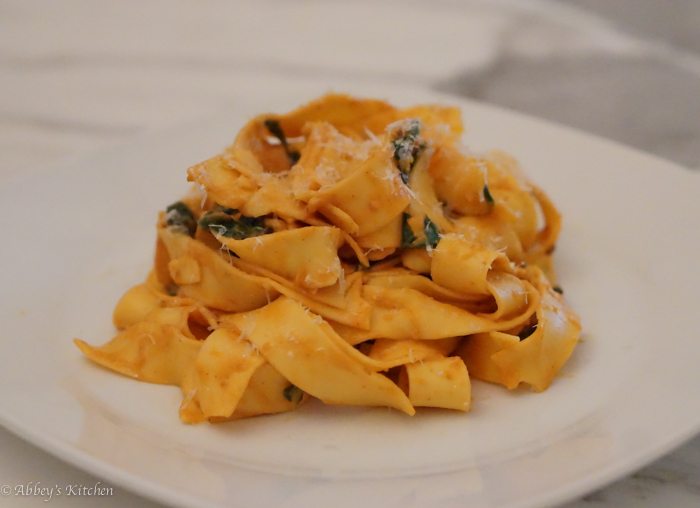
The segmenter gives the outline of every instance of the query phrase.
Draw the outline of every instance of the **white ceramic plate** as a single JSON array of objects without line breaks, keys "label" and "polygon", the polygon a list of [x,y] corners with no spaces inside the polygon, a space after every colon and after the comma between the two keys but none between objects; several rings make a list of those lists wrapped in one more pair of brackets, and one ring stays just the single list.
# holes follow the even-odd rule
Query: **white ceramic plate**
[{"label": "white ceramic plate", "polygon": [[422,506],[535,506],[567,500],[607,483],[667,452],[700,429],[700,368],[700,339],[695,322],[700,273],[696,266],[700,245],[698,231],[700,178],[674,165],[603,140],[504,110],[424,93],[384,90],[379,94],[403,104],[428,100],[460,104],[469,128],[466,143],[474,149],[501,147],[517,155],[529,175],[546,189],[563,212],[566,225],[555,256],[567,298],[582,317],[586,336],[553,387],[543,393],[511,392],[475,381],[473,411],[468,414],[422,410],[414,419],[385,409],[346,409],[312,404],[295,413],[218,425],[186,426],[178,421],[179,389],[136,382],[103,370],[84,360],[70,341],[75,335],[100,344],[112,335],[111,310],[120,293],[145,276],[151,259],[155,213],[185,191],[184,168],[223,148],[249,115],[258,110],[284,110],[313,96],[288,94],[251,102],[224,117],[144,139],[82,162],[22,176],[0,189],[0,219],[3,229],[0,364],[0,423],[44,449],[115,484],[171,504],[218,506]]}]

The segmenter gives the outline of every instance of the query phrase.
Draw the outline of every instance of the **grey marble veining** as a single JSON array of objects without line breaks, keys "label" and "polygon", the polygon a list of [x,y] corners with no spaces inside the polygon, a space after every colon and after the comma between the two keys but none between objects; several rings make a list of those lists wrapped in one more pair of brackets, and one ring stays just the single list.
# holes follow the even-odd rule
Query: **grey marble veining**
[{"label": "grey marble veining", "polygon": [[511,57],[506,55],[489,70],[472,72],[442,83],[439,88],[488,102],[502,105],[608,137],[690,167],[700,166],[700,100],[697,100],[700,87],[700,75],[654,57],[623,57],[615,55],[589,55],[551,58]]},{"label": "grey marble veining", "polygon": [[[61,160],[80,157],[99,148],[131,139],[147,130],[161,128],[233,107],[254,93],[272,92],[282,83],[288,88],[314,82],[340,90],[344,81],[418,84],[523,111],[624,142],[695,169],[700,167],[700,3],[694,0],[624,0],[498,1],[474,0],[319,2],[184,1],[121,2],[78,0],[52,2],[0,0],[0,179],[35,166],[49,166]],[[570,504],[569,508],[598,507],[700,507],[700,436],[630,476]],[[0,478],[5,481],[71,479],[88,482],[91,476],[68,466],[0,429],[0,449],[13,452],[0,456]],[[247,29],[260,34],[271,25],[277,32],[289,30],[288,45],[266,40],[251,45]],[[155,505],[119,490],[113,504]],[[343,18],[344,26],[331,29],[313,18]],[[397,27],[392,38],[383,38],[387,25]],[[52,506],[69,506],[65,498],[52,500]],[[432,46],[443,48],[438,59],[431,52]],[[426,42],[406,51],[416,39]],[[361,41],[350,37],[360,30]]]},{"label": "grey marble veining", "polygon": [[[498,42],[501,49],[487,67],[466,70],[462,75],[452,76],[437,84],[438,89],[505,106],[579,128],[653,153],[692,168],[700,165],[700,53],[694,54],[694,47],[700,47],[700,2],[642,2],[628,1],[606,2],[571,0],[571,4],[578,4],[614,15],[613,21],[626,27],[631,26],[637,37],[648,28],[655,28],[654,39],[649,41],[639,40],[637,51],[624,53],[598,48],[594,51],[561,53],[553,47],[558,44],[559,28],[556,21],[521,15],[502,33]],[[546,45],[551,43],[552,51],[523,53],[522,48],[534,24]],[[658,40],[683,44],[684,55],[676,55],[671,47],[659,45]],[[652,18],[664,21],[660,27],[653,23]]]},{"label": "grey marble veining", "polygon": [[583,508],[617,506],[641,508],[649,508],[661,506],[674,507],[690,507],[697,506],[700,499],[700,438],[695,440],[649,466],[634,473],[626,479],[617,482],[604,489],[589,494],[578,501],[568,504],[566,508]]},{"label": "grey marble veining", "polygon": [[700,3],[695,0],[624,0],[620,1],[600,0],[563,0],[572,5],[596,13],[618,25],[622,30],[626,30],[644,39],[652,39],[665,42],[679,49],[696,53],[700,53],[700,33],[697,26],[700,21]]}]

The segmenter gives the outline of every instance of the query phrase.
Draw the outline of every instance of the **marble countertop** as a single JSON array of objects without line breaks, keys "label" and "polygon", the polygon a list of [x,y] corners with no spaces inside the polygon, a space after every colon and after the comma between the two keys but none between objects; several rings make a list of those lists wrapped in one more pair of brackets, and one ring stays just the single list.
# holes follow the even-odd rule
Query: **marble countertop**
[{"label": "marble countertop", "polygon": [[[209,115],[285,86],[342,90],[348,80],[365,84],[405,84],[426,87],[508,107],[603,135],[693,168],[700,169],[700,3],[693,0],[600,0],[462,1],[458,0],[324,1],[173,1],[123,2],[80,0],[53,2],[0,0],[0,183],[10,175],[72,159],[152,131]],[[566,506],[573,507],[691,507],[700,506],[700,436],[634,474]],[[99,480],[54,458],[0,429],[0,484],[16,484],[29,482],[94,484]],[[157,504],[117,488],[112,497],[99,499],[102,506],[153,506]],[[40,498],[0,498],[0,505],[32,506],[44,503]],[[54,498],[53,506],[93,505],[91,498]]]}]

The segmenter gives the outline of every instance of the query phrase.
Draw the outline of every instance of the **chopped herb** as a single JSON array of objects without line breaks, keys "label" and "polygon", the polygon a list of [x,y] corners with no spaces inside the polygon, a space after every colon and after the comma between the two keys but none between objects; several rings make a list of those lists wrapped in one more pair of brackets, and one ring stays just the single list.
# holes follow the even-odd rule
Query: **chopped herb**
[{"label": "chopped herb", "polygon": [[286,136],[278,121],[273,119],[266,119],[263,123],[272,136],[278,139],[292,165],[299,161],[300,155],[298,151],[290,149]]},{"label": "chopped herb", "polygon": [[217,211],[230,215],[234,215],[240,212],[239,211],[238,209],[232,208],[221,206],[223,205],[216,204],[212,209],[212,211]]},{"label": "chopped herb", "polygon": [[562,288],[559,286],[557,285],[552,287],[553,291],[554,291],[560,294],[563,294],[564,292]]},{"label": "chopped herb", "polygon": [[415,247],[416,237],[413,231],[408,222],[410,215],[407,213],[403,213],[402,218],[402,233],[401,248],[408,248]]},{"label": "chopped herb", "polygon": [[166,225],[174,231],[191,236],[194,235],[196,228],[196,221],[194,215],[187,205],[180,201],[170,204],[166,209]]},{"label": "chopped herb", "polygon": [[431,248],[435,248],[439,242],[440,236],[439,230],[435,224],[427,217],[424,218],[424,224],[423,229],[425,237],[425,240],[419,242],[408,221],[410,219],[410,215],[404,212],[402,218],[402,235],[401,248],[416,248],[429,246]]},{"label": "chopped herb", "polygon": [[420,121],[416,119],[411,119],[406,122],[405,126],[400,129],[397,137],[393,140],[394,154],[394,160],[399,170],[402,181],[407,185],[410,173],[414,167],[417,160],[422,152],[427,146],[425,142],[419,139],[420,129]]},{"label": "chopped herb", "polygon": [[488,185],[484,185],[483,190],[483,194],[485,199],[488,204],[492,205],[496,202],[495,201],[489,189]]},{"label": "chopped herb", "polygon": [[424,219],[424,231],[426,240],[426,244],[431,248],[435,248],[439,242],[440,238],[440,234],[438,229],[436,225],[426,216]]},{"label": "chopped herb", "polygon": [[216,203],[214,206],[201,217],[198,224],[203,227],[207,227],[209,224],[213,224],[219,221],[223,221],[229,218],[239,215],[239,210],[234,208],[225,207]]},{"label": "chopped herb", "polygon": [[167,294],[170,296],[177,296],[179,289],[179,287],[175,284],[168,284],[165,289]]},{"label": "chopped herb", "polygon": [[223,211],[215,210],[206,213],[199,221],[199,227],[207,228],[214,234],[230,238],[241,239],[262,235],[271,232],[264,224],[264,219],[260,217],[249,217],[241,215],[237,218]]},{"label": "chopped herb", "polygon": [[533,324],[535,325],[529,325],[525,327],[518,333],[518,336],[522,341],[530,336],[535,332],[537,328],[537,324]]},{"label": "chopped herb", "polygon": [[200,219],[198,223],[200,227],[205,228],[209,228],[210,226],[214,226],[218,228],[221,225],[227,225],[231,220],[235,220],[232,214],[228,214],[224,212],[220,211],[214,209],[204,214]]},{"label": "chopped herb", "polygon": [[288,385],[283,391],[283,395],[285,399],[296,404],[300,402],[303,394],[302,390],[294,385]]}]

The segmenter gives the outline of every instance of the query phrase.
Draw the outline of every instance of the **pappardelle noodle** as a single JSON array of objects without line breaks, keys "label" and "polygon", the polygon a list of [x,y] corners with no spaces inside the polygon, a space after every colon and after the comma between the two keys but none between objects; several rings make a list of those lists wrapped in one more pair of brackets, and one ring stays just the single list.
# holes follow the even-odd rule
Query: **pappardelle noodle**
[{"label": "pappardelle noodle", "polygon": [[264,114],[250,120],[224,152],[188,169],[187,177],[194,184],[189,194],[166,208],[158,217],[154,266],[146,280],[127,291],[113,311],[118,334],[99,348],[76,338],[75,343],[90,361],[142,381],[180,386],[183,397],[179,413],[183,422],[220,421],[295,410],[312,396],[328,404],[392,407],[412,416],[417,406],[469,411],[471,402],[470,376],[513,389],[524,383],[536,391],[545,390],[572,353],[580,334],[580,323],[553,282],[552,255],[561,225],[560,214],[544,192],[525,177],[515,160],[500,151],[474,155],[461,145],[461,111],[452,107],[425,105],[399,109],[383,101],[330,94],[284,115]]}]

